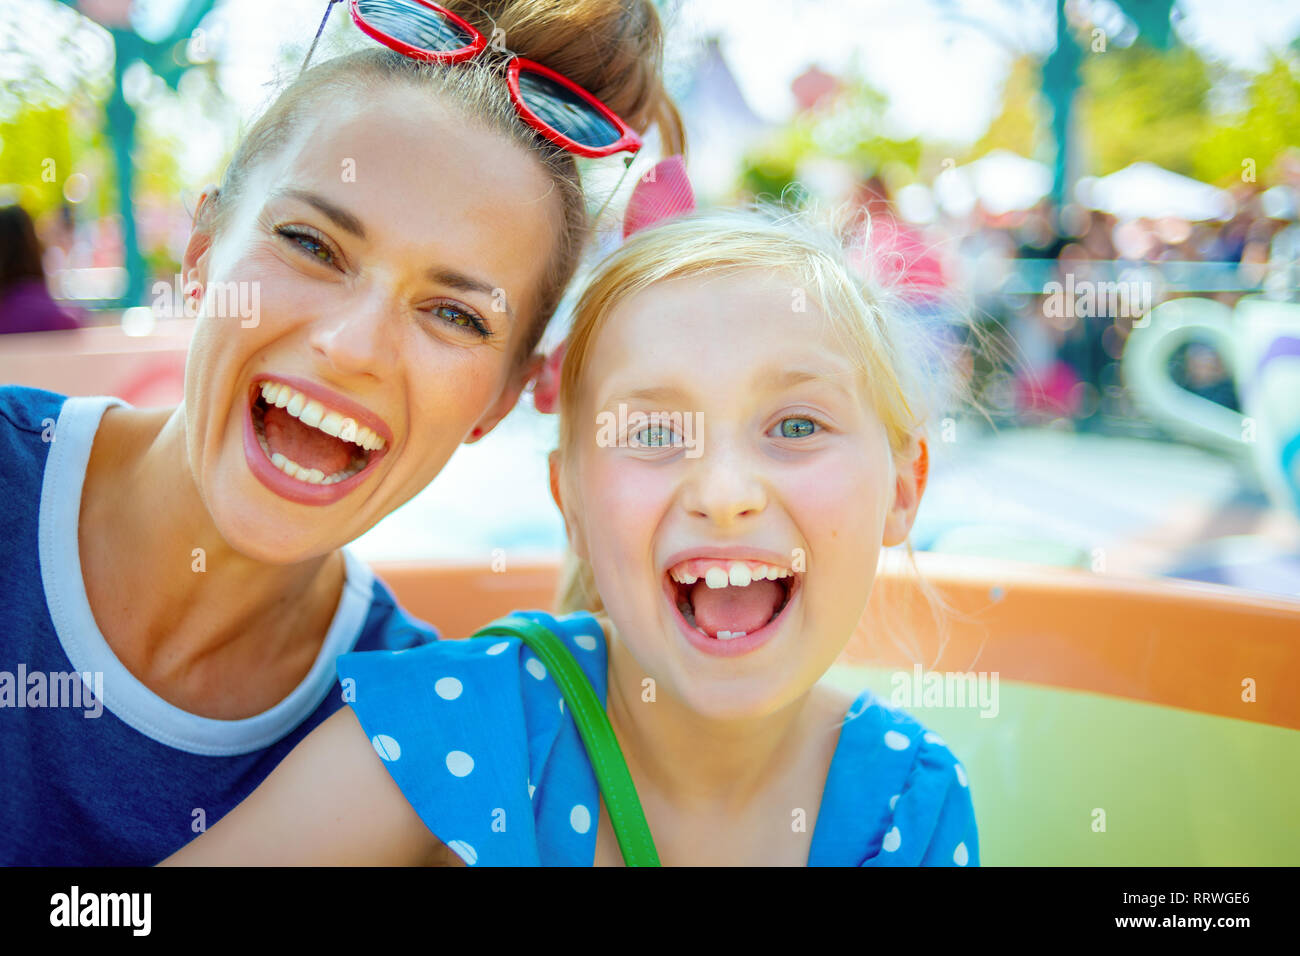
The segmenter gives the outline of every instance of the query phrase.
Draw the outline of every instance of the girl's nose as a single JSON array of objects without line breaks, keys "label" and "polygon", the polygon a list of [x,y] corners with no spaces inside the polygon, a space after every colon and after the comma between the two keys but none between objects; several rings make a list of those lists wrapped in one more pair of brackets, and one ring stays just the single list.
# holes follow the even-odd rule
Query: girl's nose
[{"label": "girl's nose", "polygon": [[692,471],[683,498],[683,506],[694,516],[704,518],[723,528],[732,526],[741,520],[760,515],[766,506],[766,493],[755,462],[740,449],[728,448],[713,437],[707,450],[691,464]]},{"label": "girl's nose", "polygon": [[391,366],[397,353],[392,339],[397,308],[390,298],[375,292],[366,296],[346,300],[333,315],[321,317],[313,325],[309,336],[312,349],[340,376],[369,375],[380,379]]}]

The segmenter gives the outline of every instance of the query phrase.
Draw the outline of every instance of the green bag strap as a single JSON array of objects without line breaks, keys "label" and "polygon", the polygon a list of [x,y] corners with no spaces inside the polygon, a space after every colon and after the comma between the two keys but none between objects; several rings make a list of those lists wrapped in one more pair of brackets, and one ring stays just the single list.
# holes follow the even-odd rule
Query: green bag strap
[{"label": "green bag strap", "polygon": [[474,633],[472,637],[517,637],[532,650],[555,679],[569,706],[593,767],[626,866],[660,866],[659,858],[632,779],[604,708],[581,667],[563,642],[546,627],[522,616],[511,615],[498,620]]}]

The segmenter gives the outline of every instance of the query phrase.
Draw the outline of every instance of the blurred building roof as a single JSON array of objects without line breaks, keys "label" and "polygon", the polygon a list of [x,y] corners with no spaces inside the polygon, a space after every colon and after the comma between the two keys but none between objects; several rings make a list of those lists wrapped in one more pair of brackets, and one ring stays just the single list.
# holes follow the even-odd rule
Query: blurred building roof
[{"label": "blurred building roof", "polygon": [[743,154],[768,128],[768,124],[751,109],[722,53],[718,37],[712,35],[703,43],[679,102],[687,132],[690,176],[697,193],[703,196],[716,196],[730,192],[735,183]]}]

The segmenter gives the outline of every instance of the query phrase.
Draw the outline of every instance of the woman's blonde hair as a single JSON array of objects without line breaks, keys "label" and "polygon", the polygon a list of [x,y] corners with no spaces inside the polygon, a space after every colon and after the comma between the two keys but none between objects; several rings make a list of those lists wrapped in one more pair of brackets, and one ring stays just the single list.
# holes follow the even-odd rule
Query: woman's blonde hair
[{"label": "woman's blonde hair", "polygon": [[[944,338],[925,326],[899,296],[871,280],[864,232],[852,228],[849,217],[793,213],[771,207],[755,206],[745,209],[696,212],[637,233],[597,265],[575,306],[560,376],[559,407],[559,453],[561,460],[575,452],[581,426],[581,386],[586,360],[609,315],[618,304],[654,284],[672,279],[731,274],[752,270],[789,277],[793,297],[801,295],[821,309],[846,355],[861,373],[864,390],[886,430],[891,450],[896,456],[907,450],[935,415],[959,401],[962,385],[949,374],[953,364],[944,351]],[[603,613],[591,566],[571,552],[566,555],[556,607],[563,613],[579,610]],[[910,539],[905,543],[909,561],[942,634],[949,607],[916,569]],[[566,500],[575,500],[569,487],[563,488]],[[572,471],[561,467],[561,482]],[[913,645],[907,650],[915,660],[918,652]]]},{"label": "woman's blonde hair", "polygon": [[[514,356],[520,362],[532,354],[578,265],[592,229],[574,156],[549,143],[519,118],[510,99],[503,73],[491,56],[452,65],[414,60],[367,39],[364,48],[319,63],[286,85],[243,137],[203,215],[212,229],[218,231],[247,186],[253,168],[287,144],[312,114],[344,95],[370,99],[399,83],[426,92],[442,106],[453,108],[466,123],[504,135],[510,141],[531,150],[554,184],[560,209],[555,242],[534,311]],[[652,0],[571,0],[562,4],[545,0],[442,0],[442,4],[488,36],[501,36],[511,51],[554,69],[585,88],[641,133],[654,123],[666,150],[684,151],[683,125],[662,81],[663,31]]]}]

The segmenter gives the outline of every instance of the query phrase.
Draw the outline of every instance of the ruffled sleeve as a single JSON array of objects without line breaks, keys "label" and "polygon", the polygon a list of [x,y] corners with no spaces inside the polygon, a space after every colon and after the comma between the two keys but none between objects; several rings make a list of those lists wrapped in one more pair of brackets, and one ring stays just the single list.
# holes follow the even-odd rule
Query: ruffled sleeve
[{"label": "ruffled sleeve", "polygon": [[[469,865],[592,865],[599,808],[598,789],[583,744],[558,688],[540,660],[516,638],[479,638],[470,640],[442,641],[409,650],[351,653],[338,658],[338,673],[347,698],[385,767],[430,831]],[[606,692],[606,646],[600,626],[590,615],[577,614],[558,619],[542,612],[516,612],[542,623],[558,634],[583,668],[602,703]]]},{"label": "ruffled sleeve", "polygon": [[869,691],[862,692],[847,715],[828,777],[809,861],[810,865],[857,866],[973,866],[979,863],[977,827],[968,781],[963,768],[941,739],[903,711],[890,707]]},{"label": "ruffled sleeve", "polygon": [[[862,865],[979,866],[979,855],[976,819],[965,770],[938,736],[925,731],[917,748],[916,762],[895,806],[890,828],[881,840],[881,852]],[[890,851],[891,845],[900,844],[905,836],[909,844],[908,852],[903,853],[901,845]]]}]

